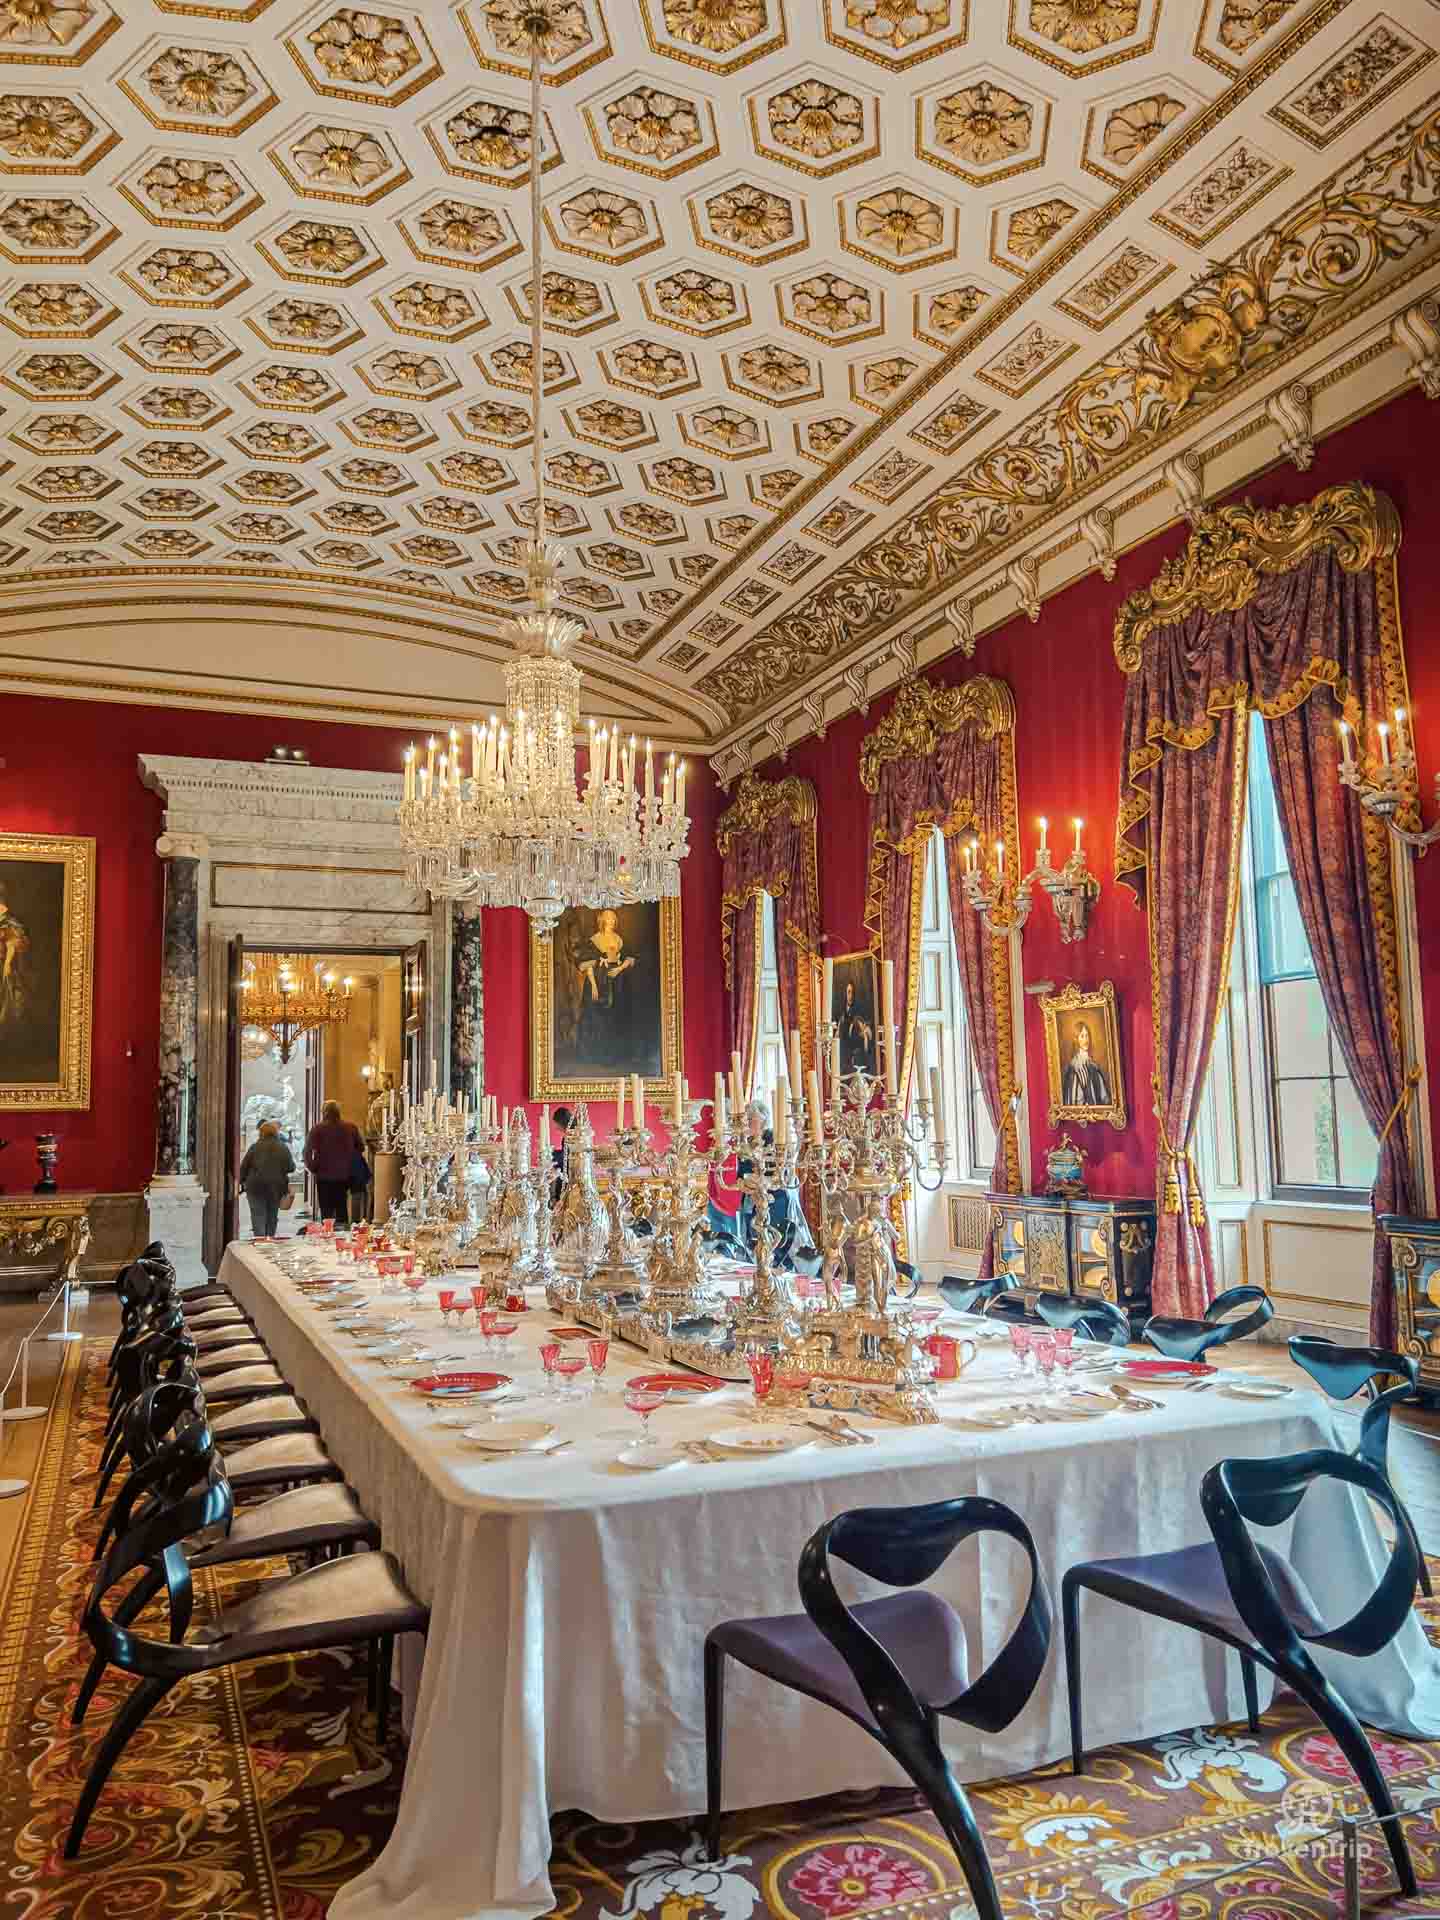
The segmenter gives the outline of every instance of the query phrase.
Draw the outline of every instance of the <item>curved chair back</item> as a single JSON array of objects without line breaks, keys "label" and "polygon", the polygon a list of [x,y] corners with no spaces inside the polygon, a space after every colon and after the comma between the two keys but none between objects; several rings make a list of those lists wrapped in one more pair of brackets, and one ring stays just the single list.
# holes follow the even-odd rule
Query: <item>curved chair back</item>
[{"label": "curved chair back", "polygon": [[1009,1725],[1029,1701],[1048,1657],[1053,1613],[1030,1530],[1012,1509],[988,1498],[971,1496],[916,1507],[854,1509],[823,1524],[805,1545],[799,1562],[799,1590],[806,1612],[847,1663],[878,1724],[893,1740],[898,1722],[925,1723],[925,1714],[891,1655],[854,1616],[833,1587],[828,1562],[832,1556],[890,1587],[913,1587],[933,1575],[963,1541],[976,1534],[995,1531],[1020,1544],[1030,1562],[1030,1591],[1025,1608],[1009,1639],[987,1668],[955,1699],[936,1708],[939,1713],[992,1732]]},{"label": "curved chair back", "polygon": [[983,1311],[985,1317],[1011,1323],[1036,1324],[1036,1316],[1030,1309],[1029,1298],[1026,1292],[1017,1287],[998,1292],[985,1301]]},{"label": "curved chair back", "polygon": [[[1362,1417],[1360,1446],[1358,1452],[1384,1471],[1391,1408],[1417,1396],[1418,1364],[1416,1358],[1378,1347],[1340,1345],[1322,1336],[1294,1335],[1288,1342],[1290,1357],[1332,1398],[1345,1401],[1364,1389],[1369,1402]],[[1378,1381],[1394,1375],[1396,1384],[1382,1390]]]},{"label": "curved chair back", "polygon": [[938,1283],[938,1291],[949,1306],[957,1312],[972,1312],[984,1309],[985,1303],[999,1294],[1015,1289],[1018,1284],[1016,1277],[1008,1274],[997,1274],[984,1279],[972,1280],[950,1275],[944,1275]]},{"label": "curved chair back", "polygon": [[[1246,1285],[1226,1290],[1209,1303],[1201,1320],[1155,1315],[1145,1325],[1140,1338],[1168,1357],[1185,1360],[1196,1360],[1212,1348],[1242,1339],[1257,1331],[1274,1316],[1274,1303],[1262,1287]],[[1237,1320],[1225,1317],[1248,1304],[1253,1310]]]},{"label": "curved chair back", "polygon": [[[1259,1645],[1274,1657],[1315,1671],[1303,1644],[1313,1644],[1358,1657],[1370,1656],[1388,1644],[1411,1616],[1420,1568],[1418,1551],[1399,1500],[1383,1474],[1366,1461],[1331,1449],[1317,1449],[1278,1458],[1223,1460],[1208,1471],[1202,1483],[1201,1501],[1234,1603]],[[1287,1521],[1312,1485],[1327,1478],[1357,1487],[1387,1511],[1396,1528],[1387,1566],[1372,1594],[1346,1622],[1320,1631],[1302,1631],[1280,1600],[1250,1532],[1251,1526],[1272,1527]]]},{"label": "curved chair back", "polygon": [[1062,1329],[1071,1328],[1084,1340],[1117,1346],[1128,1345],[1131,1337],[1128,1317],[1117,1305],[1105,1300],[1089,1300],[1052,1292],[1041,1292],[1034,1303],[1036,1313],[1047,1326]]}]

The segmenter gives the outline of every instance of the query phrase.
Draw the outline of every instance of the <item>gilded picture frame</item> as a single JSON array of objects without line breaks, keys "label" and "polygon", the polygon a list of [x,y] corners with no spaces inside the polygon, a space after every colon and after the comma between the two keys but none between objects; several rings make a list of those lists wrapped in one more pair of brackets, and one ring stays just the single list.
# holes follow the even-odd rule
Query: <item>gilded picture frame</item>
[{"label": "gilded picture frame", "polygon": [[0,832],[0,1110],[84,1109],[90,1107],[94,945],[95,839],[88,837]]},{"label": "gilded picture frame", "polygon": [[640,1073],[649,1102],[669,1102],[673,1074],[683,1071],[683,1003],[680,900],[667,899],[610,909],[567,908],[549,942],[530,936],[530,1099],[549,1103],[615,1099],[618,1079]]},{"label": "gilded picture frame", "polygon": [[1049,1098],[1048,1123],[1053,1127],[1065,1121],[1087,1124],[1107,1123],[1121,1131],[1128,1125],[1116,993],[1109,980],[1091,990],[1071,982],[1058,993],[1042,996],[1040,1002],[1044,1022]]},{"label": "gilded picture frame", "polygon": [[879,1042],[880,1000],[878,959],[869,949],[832,956],[831,1004],[824,1015],[835,1028],[840,1051],[841,1073],[846,1076],[859,1069],[877,1078],[881,1072]]}]

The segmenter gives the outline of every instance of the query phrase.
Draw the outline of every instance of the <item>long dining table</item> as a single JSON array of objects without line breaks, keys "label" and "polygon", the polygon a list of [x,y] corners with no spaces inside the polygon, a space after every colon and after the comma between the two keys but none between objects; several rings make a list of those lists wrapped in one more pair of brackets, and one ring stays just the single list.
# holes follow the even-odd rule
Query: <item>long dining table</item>
[{"label": "long dining table", "polygon": [[[991,1431],[958,1425],[977,1408],[1017,1401],[1008,1350],[984,1344],[958,1380],[939,1389],[940,1425],[881,1428],[861,1447],[816,1443],[775,1458],[687,1458],[658,1472],[633,1471],[617,1458],[638,1424],[623,1404],[624,1381],[655,1364],[614,1342],[601,1390],[584,1401],[546,1399],[538,1351],[555,1318],[532,1293],[506,1369],[526,1398],[503,1412],[543,1415],[569,1443],[554,1455],[483,1456],[339,1327],[261,1245],[233,1244],[219,1276],[248,1314],[433,1618],[424,1654],[401,1659],[410,1750],[395,1828],[381,1855],[332,1902],[332,1920],[521,1920],[550,1911],[550,1815],[569,1808],[620,1823],[700,1813],[705,1797],[702,1642],[722,1619],[797,1611],[796,1565],[802,1544],[824,1519],[852,1506],[898,1506],[974,1494],[1008,1503],[1027,1520],[1056,1597],[1062,1570],[1079,1560],[1173,1549],[1209,1538],[1197,1497],[1202,1476],[1215,1461],[1339,1445],[1330,1406],[1309,1390],[1265,1402],[1214,1389],[1166,1392],[1158,1406],[1080,1422],[1038,1419]],[[1085,1604],[1087,1741],[1092,1748],[1241,1716],[1239,1664],[1213,1642],[1090,1597]],[[727,1693],[726,1806],[762,1806],[899,1781],[888,1755],[852,1723],[802,1696],[735,1669]],[[1368,1508],[1347,1486],[1322,1482],[1275,1534],[1328,1618],[1345,1618],[1373,1587],[1385,1555]],[[1440,1664],[1416,1621],[1369,1663],[1333,1656],[1330,1677],[1364,1718],[1403,1734],[1440,1735]],[[1020,1607],[1028,1570],[1014,1543],[985,1535],[959,1550],[930,1584],[961,1612],[973,1673],[1003,1645]],[[946,1749],[960,1779],[1008,1776],[1069,1754],[1059,1632],[1038,1691],[1011,1728],[992,1736],[946,1722]],[[662,1441],[694,1440],[748,1415],[750,1388],[731,1386],[653,1416]],[[476,1334],[442,1330],[432,1287],[412,1302],[387,1296],[375,1306],[412,1317],[419,1337],[481,1369]]]}]

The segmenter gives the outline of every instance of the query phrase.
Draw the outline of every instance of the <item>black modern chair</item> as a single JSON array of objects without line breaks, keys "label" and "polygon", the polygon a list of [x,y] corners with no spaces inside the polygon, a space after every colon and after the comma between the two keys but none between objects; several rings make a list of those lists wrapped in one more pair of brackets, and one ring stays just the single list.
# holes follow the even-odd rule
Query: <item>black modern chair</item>
[{"label": "black modern chair", "polygon": [[[1001,1907],[982,1837],[939,1742],[940,1721],[950,1718],[992,1733],[1010,1724],[1027,1705],[1048,1658],[1053,1616],[1030,1530],[1010,1508],[980,1496],[913,1507],[852,1510],[827,1522],[806,1542],[797,1574],[804,1614],[725,1622],[706,1635],[704,1659],[707,1759],[707,1832],[710,1857],[719,1858],[722,1811],[725,1667],[728,1658],[838,1710],[879,1740],[924,1795],[955,1851],[981,1920],[1001,1920]],[[1030,1590],[1023,1613],[1003,1650],[975,1680],[969,1679],[963,1624],[947,1600],[919,1588],[965,1539],[983,1533],[1002,1533],[1018,1543],[1030,1562]],[[831,1556],[900,1591],[849,1606],[836,1593],[828,1567]]]},{"label": "black modern chair", "polygon": [[[1143,1327],[1140,1338],[1166,1357],[1184,1361],[1198,1360],[1210,1349],[1248,1337],[1273,1318],[1274,1306],[1269,1294],[1262,1287],[1246,1285],[1228,1289],[1209,1303],[1201,1320],[1153,1315]],[[1248,1304],[1252,1311],[1233,1321],[1225,1316]]]},{"label": "black modern chair", "polygon": [[984,1317],[1009,1324],[1040,1325],[1038,1315],[1032,1310],[1031,1295],[1026,1289],[1015,1287],[998,1291],[985,1300],[982,1310]]},{"label": "black modern chair", "polygon": [[[1287,1342],[1291,1358],[1331,1399],[1347,1400],[1364,1389],[1368,1402],[1362,1415],[1359,1441],[1354,1451],[1391,1482],[1388,1466],[1388,1441],[1392,1408],[1418,1397],[1418,1360],[1394,1351],[1368,1346],[1343,1346],[1317,1335],[1295,1335]],[[1400,1502],[1402,1512],[1416,1547],[1422,1591],[1431,1598],[1433,1590],[1428,1564],[1407,1508]],[[1382,1389],[1381,1382],[1394,1377],[1396,1384]]]},{"label": "black modern chair", "polygon": [[1123,1310],[1113,1303],[1102,1299],[1086,1299],[1053,1292],[1042,1292],[1035,1298],[1034,1307],[1039,1319],[1051,1328],[1072,1329],[1082,1340],[1116,1346],[1128,1346],[1131,1337],[1129,1320]]},{"label": "black modern chair", "polygon": [[[1171,1552],[1079,1564],[1066,1571],[1061,1585],[1074,1773],[1084,1773],[1079,1620],[1079,1596],[1085,1589],[1144,1613],[1187,1626],[1237,1650],[1240,1656],[1250,1728],[1258,1732],[1256,1666],[1264,1666],[1302,1699],[1340,1747],[1380,1818],[1403,1895],[1416,1893],[1415,1875],[1387,1783],[1358,1720],[1313,1662],[1306,1647],[1319,1646],[1362,1659],[1383,1649],[1410,1617],[1419,1575],[1419,1556],[1402,1508],[1384,1475],[1365,1460],[1325,1448],[1273,1459],[1222,1461],[1205,1474],[1200,1495],[1212,1542]],[[1310,1486],[1327,1478],[1360,1488],[1392,1515],[1397,1531],[1386,1568],[1374,1592],[1347,1622],[1328,1628],[1299,1576],[1281,1555],[1251,1539],[1250,1528],[1281,1525],[1293,1514]]]},{"label": "black modern chair", "polygon": [[[104,1503],[112,1481],[123,1466],[133,1472],[151,1458],[182,1422],[198,1420],[204,1416],[205,1402],[198,1378],[191,1373],[173,1381],[159,1383],[143,1390],[127,1407],[114,1450],[105,1457],[91,1509],[98,1510]],[[103,1530],[93,1556],[98,1559],[106,1544]]]},{"label": "black modern chair", "polygon": [[1014,1276],[1007,1274],[996,1274],[981,1280],[973,1280],[945,1274],[938,1283],[938,1290],[949,1307],[958,1312],[969,1313],[985,1310],[986,1303],[1000,1294],[1016,1289],[1018,1282]]},{"label": "black modern chair", "polygon": [[[64,1848],[66,1859],[77,1856],[98,1797],[130,1739],[169,1691],[188,1678],[259,1658],[352,1646],[370,1648],[370,1700],[377,1712],[377,1736],[383,1744],[388,1732],[388,1678],[396,1635],[427,1630],[429,1612],[406,1589],[393,1558],[379,1551],[348,1554],[289,1577],[266,1582],[255,1593],[191,1634],[191,1568],[184,1543],[197,1534],[224,1534],[233,1516],[233,1498],[222,1461],[212,1448],[203,1480],[169,1499],[160,1487],[156,1501],[112,1544],[98,1570],[81,1622],[105,1670],[114,1666],[139,1680],[100,1742],[76,1805]],[[180,1643],[155,1640],[136,1630],[132,1618],[123,1618],[133,1574],[148,1580],[157,1570],[169,1600],[172,1626],[183,1621],[185,1637]]]}]

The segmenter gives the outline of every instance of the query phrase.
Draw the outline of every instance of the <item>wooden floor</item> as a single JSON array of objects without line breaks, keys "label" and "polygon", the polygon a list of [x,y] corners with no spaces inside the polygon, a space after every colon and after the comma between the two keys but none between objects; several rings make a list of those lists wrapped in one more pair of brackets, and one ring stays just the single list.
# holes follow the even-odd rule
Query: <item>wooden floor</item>
[{"label": "wooden floor", "polygon": [[[1412,1512],[1422,1544],[1428,1552],[1440,1554],[1440,1412],[1406,1407],[1391,1424],[1390,1463],[1396,1486]],[[43,1442],[45,1420],[7,1421],[0,1433],[0,1478],[29,1478]],[[1226,1352],[1226,1364],[1310,1386],[1309,1380],[1294,1368],[1283,1344],[1250,1340]],[[39,1302],[29,1297],[0,1302],[0,1380],[8,1373],[22,1338],[40,1315]],[[49,1406],[67,1348],[40,1337],[31,1345],[30,1396],[32,1404]],[[112,1339],[118,1326],[118,1304],[112,1292],[94,1292],[87,1307],[72,1323],[89,1337]],[[22,1498],[0,1499],[0,1569],[8,1569],[25,1502]],[[1359,1414],[1341,1406],[1336,1412],[1344,1432],[1358,1434]]]}]

